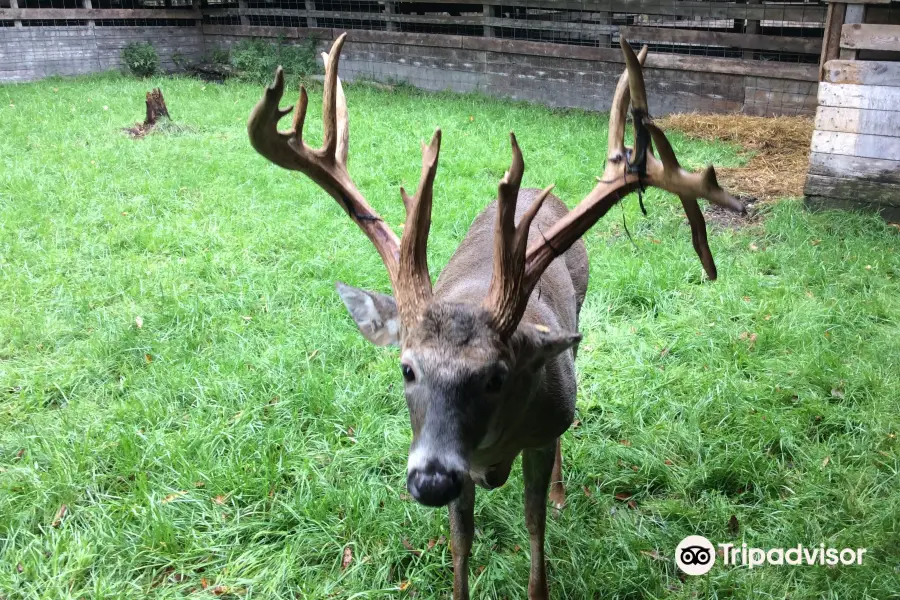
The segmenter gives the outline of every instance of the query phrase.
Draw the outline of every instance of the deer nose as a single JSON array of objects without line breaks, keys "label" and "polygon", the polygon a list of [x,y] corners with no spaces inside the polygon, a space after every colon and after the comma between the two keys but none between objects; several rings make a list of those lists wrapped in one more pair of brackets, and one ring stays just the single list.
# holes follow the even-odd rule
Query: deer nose
[{"label": "deer nose", "polygon": [[436,461],[432,460],[427,463],[424,468],[416,468],[408,470],[408,478],[407,482],[408,490],[415,500],[424,505],[438,507],[447,505],[461,494],[463,485],[463,472],[448,469]]}]

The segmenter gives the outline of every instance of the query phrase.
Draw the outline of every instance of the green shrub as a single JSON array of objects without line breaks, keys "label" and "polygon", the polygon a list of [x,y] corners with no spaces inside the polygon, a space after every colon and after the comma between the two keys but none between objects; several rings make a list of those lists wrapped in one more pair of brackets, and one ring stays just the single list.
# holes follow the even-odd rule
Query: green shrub
[{"label": "green shrub", "polygon": [[287,44],[282,37],[274,43],[258,39],[244,40],[234,45],[231,51],[231,63],[240,78],[255,82],[266,82],[271,80],[277,67],[282,65],[286,76],[292,79],[306,79],[320,71],[316,58],[315,40],[310,38],[297,45]]},{"label": "green shrub", "polygon": [[122,52],[122,57],[123,61],[131,73],[139,77],[148,77],[153,75],[159,71],[159,57],[154,47],[148,42],[132,42],[125,46]]}]

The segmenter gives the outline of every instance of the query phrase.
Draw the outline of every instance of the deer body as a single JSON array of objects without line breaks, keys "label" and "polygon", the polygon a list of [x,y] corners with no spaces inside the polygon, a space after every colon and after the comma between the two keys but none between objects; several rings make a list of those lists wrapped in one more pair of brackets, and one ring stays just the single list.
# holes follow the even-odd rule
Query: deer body
[{"label": "deer body", "polygon": [[[414,196],[400,188],[407,215],[403,237],[397,237],[354,185],[347,169],[348,129],[346,103],[336,70],[346,34],[339,36],[327,56],[323,105],[324,147],[313,150],[301,139],[308,99],[302,87],[291,131],[277,131],[278,121],[292,111],[279,108],[284,83],[281,69],[252,114],[247,128],[254,148],[278,166],[303,172],[333,197],[374,244],[390,276],[394,297],[337,283],[337,290],[361,332],[372,344],[400,346],[400,369],[413,432],[407,467],[407,488],[422,505],[449,507],[454,569],[453,597],[457,600],[468,599],[468,559],[474,532],[475,485],[489,489],[505,484],[516,456],[522,454],[526,525],[529,532],[531,552],[529,599],[548,598],[544,553],[547,494],[559,509],[564,504],[559,437],[573,421],[576,396],[575,357],[578,341],[578,315],[588,287],[588,260],[581,236],[626,194],[648,184],[679,195],[691,226],[693,244],[711,280],[716,275],[697,198],[702,197],[737,211],[744,207],[719,187],[711,167],[700,175],[682,170],[664,134],[648,118],[641,66],[647,47],[637,57],[623,39],[621,44],[627,67],[616,89],[609,125],[609,153],[605,173],[589,195],[572,211],[546,190],[519,189],[525,165],[515,137],[511,133],[512,165],[499,183],[497,200],[481,212],[432,289],[426,254],[434,183],[441,141],[440,129],[423,149],[423,171]],[[629,96],[633,105],[636,147],[626,151],[622,137]]]}]

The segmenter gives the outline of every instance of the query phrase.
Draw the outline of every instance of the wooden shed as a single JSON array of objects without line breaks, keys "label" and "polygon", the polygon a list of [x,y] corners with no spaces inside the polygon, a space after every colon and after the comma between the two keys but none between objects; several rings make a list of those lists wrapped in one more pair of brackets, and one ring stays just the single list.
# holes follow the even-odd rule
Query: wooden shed
[{"label": "wooden shed", "polygon": [[877,211],[889,220],[900,221],[900,4],[874,3],[833,3],[829,5],[823,48],[817,111],[805,191],[807,202],[811,207],[834,208],[864,208]]}]

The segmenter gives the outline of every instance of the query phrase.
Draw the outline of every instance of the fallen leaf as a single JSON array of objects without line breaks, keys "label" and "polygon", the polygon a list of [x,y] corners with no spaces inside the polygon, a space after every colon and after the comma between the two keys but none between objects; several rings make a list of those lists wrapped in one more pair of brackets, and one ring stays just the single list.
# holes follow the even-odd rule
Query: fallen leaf
[{"label": "fallen leaf", "polygon": [[436,544],[437,542],[438,541],[434,539],[430,539],[427,545],[427,550],[431,550]]},{"label": "fallen leaf", "polygon": [[816,246],[820,244],[821,242],[821,240],[819,239],[815,239],[810,242],[812,246]]},{"label": "fallen leaf", "polygon": [[143,327],[143,320],[141,316],[136,316],[135,319],[135,323],[137,328],[140,329]]},{"label": "fallen leaf", "polygon": [[177,491],[179,492],[172,493],[163,498],[162,503],[168,503],[186,494],[186,491]]},{"label": "fallen leaf", "polygon": [[660,358],[663,358],[669,354],[670,350],[668,347],[665,347],[660,353]]},{"label": "fallen leaf", "polygon": [[144,358],[147,363],[152,363],[153,359],[151,355],[148,353],[149,354],[145,354]]},{"label": "fallen leaf", "polygon": [[830,456],[826,456],[821,463],[823,468],[828,466],[827,465],[830,463]]},{"label": "fallen leaf", "polygon": [[772,316],[773,315],[766,315],[764,318],[765,321],[767,321],[771,320]]},{"label": "fallen leaf", "polygon": [[664,462],[665,465],[670,466],[674,466],[674,464],[671,460],[667,459],[665,459]]},{"label": "fallen leaf", "polygon": [[246,322],[250,322],[252,319],[252,317],[250,316],[242,316],[241,318]]},{"label": "fallen leaf", "polygon": [[205,577],[201,577],[200,583],[201,587],[203,590],[207,589],[209,585],[208,581]]},{"label": "fallen leaf", "polygon": [[316,357],[319,353],[319,349],[315,349],[315,350],[311,352],[308,356],[308,360],[311,360]]},{"label": "fallen leaf", "polygon": [[411,584],[409,580],[405,580],[400,582],[399,591],[405,591],[409,588],[410,584]]},{"label": "fallen leaf", "polygon": [[838,388],[835,388],[831,390],[831,395],[833,398],[840,399],[844,399],[845,396],[844,391]]},{"label": "fallen leaf", "polygon": [[630,500],[627,502],[627,506],[632,509],[636,509],[637,507],[636,502],[632,500]]},{"label": "fallen leaf", "polygon": [[399,496],[400,499],[405,501],[411,499],[411,497],[409,494],[405,493],[400,493]]},{"label": "fallen leaf", "polygon": [[227,493],[226,495],[217,495],[214,499],[213,497],[213,502],[218,505],[222,505],[227,501],[228,497]]},{"label": "fallen leaf", "polygon": [[213,595],[217,596],[221,596],[226,594],[231,591],[229,586],[221,585],[217,585],[210,590]]},{"label": "fallen leaf", "polygon": [[446,542],[446,538],[444,535],[440,535],[437,541],[438,546],[439,545],[444,545]]},{"label": "fallen leaf", "polygon": [[736,515],[732,514],[728,522],[728,531],[733,535],[738,535],[740,527],[739,522]]},{"label": "fallen leaf", "polygon": [[343,551],[343,553],[341,565],[341,569],[344,570],[351,564],[353,559],[352,550],[350,546],[346,546]]},{"label": "fallen leaf", "polygon": [[660,556],[657,550],[647,551],[643,550],[639,552],[643,555],[655,560],[659,561],[666,560]]},{"label": "fallen leaf", "polygon": [[581,421],[579,419],[575,419],[572,424],[572,429],[576,429],[581,425]]},{"label": "fallen leaf", "polygon": [[631,442],[627,439],[621,439],[619,443],[624,446],[629,447],[631,446]]},{"label": "fallen leaf", "polygon": [[513,551],[515,553],[517,553],[521,551],[521,546],[517,544],[515,546],[514,544]]},{"label": "fallen leaf", "polygon": [[52,522],[52,527],[59,527],[62,521],[65,517],[67,513],[68,509],[66,504],[62,504],[59,508]]},{"label": "fallen leaf", "polygon": [[588,486],[584,485],[586,486],[583,486],[583,489],[585,496],[590,497],[592,497],[592,494]]},{"label": "fallen leaf", "polygon": [[481,565],[476,569],[476,573],[479,575],[483,573],[485,569],[485,565]]},{"label": "fallen leaf", "polygon": [[616,500],[623,501],[623,502],[628,500],[631,498],[631,494],[624,492],[620,492],[614,495]]},{"label": "fallen leaf", "polygon": [[17,460],[22,458],[26,452],[26,448],[22,448],[16,452],[15,458],[17,459]]},{"label": "fallen leaf", "polygon": [[631,470],[635,472],[639,472],[639,466],[635,465],[631,465]]},{"label": "fallen leaf", "polygon": [[888,452],[881,450],[879,450],[878,453],[883,456],[887,458],[892,458],[890,454]]},{"label": "fallen leaf", "polygon": [[402,538],[402,544],[408,551],[416,556],[421,556],[421,551],[415,549],[406,538]]},{"label": "fallen leaf", "polygon": [[655,239],[651,239],[651,242],[655,244],[659,244],[661,243],[660,240],[653,238]]}]

